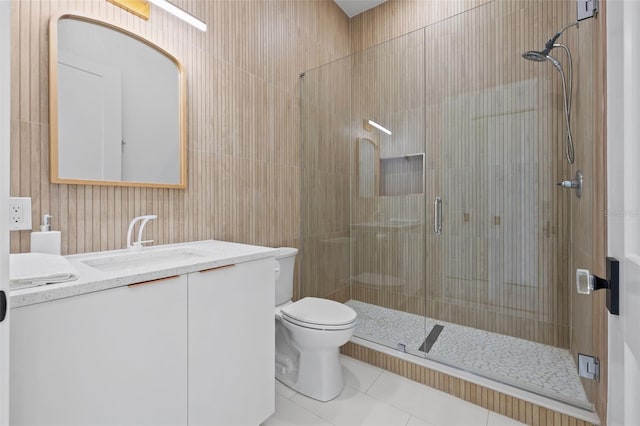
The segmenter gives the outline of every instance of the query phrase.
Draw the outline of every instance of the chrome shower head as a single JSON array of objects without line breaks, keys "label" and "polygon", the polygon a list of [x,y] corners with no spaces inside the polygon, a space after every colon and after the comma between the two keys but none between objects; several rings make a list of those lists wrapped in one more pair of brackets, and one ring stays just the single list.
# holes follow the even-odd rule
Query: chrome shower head
[{"label": "chrome shower head", "polygon": [[[565,152],[566,158],[569,164],[574,164],[574,146],[570,123],[571,109],[572,81],[572,64],[571,53],[568,47],[564,44],[556,43],[557,39],[562,35],[564,31],[573,26],[578,26],[577,22],[566,26],[545,43],[545,48],[541,51],[527,51],[522,54],[523,58],[530,61],[539,62],[550,61],[559,72],[561,77],[563,92],[563,99],[565,120],[567,129],[567,137],[565,147]],[[569,82],[567,91],[566,77],[562,66],[558,60],[550,55],[550,52],[557,47],[564,49],[567,53],[569,66]]]},{"label": "chrome shower head", "polygon": [[557,59],[551,56],[545,51],[528,51],[522,54],[522,56],[524,59],[537,62],[543,62],[548,61],[552,63],[559,71],[563,72],[562,66]]},{"label": "chrome shower head", "polygon": [[522,54],[522,57],[527,60],[538,62],[543,62],[547,60],[547,56],[544,52],[534,51],[527,51]]},{"label": "chrome shower head", "polygon": [[554,47],[554,43],[561,34],[562,33],[558,33],[545,44],[545,49],[541,51],[535,51],[531,50],[523,53],[522,56],[524,59],[537,62],[545,62],[549,56],[548,56],[551,51]]}]

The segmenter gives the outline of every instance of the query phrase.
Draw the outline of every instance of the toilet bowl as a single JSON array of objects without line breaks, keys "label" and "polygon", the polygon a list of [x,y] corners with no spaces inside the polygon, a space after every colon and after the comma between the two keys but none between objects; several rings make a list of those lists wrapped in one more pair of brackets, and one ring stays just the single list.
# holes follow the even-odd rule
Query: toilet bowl
[{"label": "toilet bowl", "polygon": [[307,297],[295,302],[291,301],[293,290],[293,268],[297,249],[281,248],[276,258],[279,268],[276,281],[276,301],[275,316],[276,340],[275,344],[276,350],[275,364],[276,379],[302,394],[321,401],[327,401],[335,398],[343,391],[344,383],[339,356],[339,347],[348,342],[353,334],[357,318],[356,312],[346,305],[330,300],[312,297]]}]

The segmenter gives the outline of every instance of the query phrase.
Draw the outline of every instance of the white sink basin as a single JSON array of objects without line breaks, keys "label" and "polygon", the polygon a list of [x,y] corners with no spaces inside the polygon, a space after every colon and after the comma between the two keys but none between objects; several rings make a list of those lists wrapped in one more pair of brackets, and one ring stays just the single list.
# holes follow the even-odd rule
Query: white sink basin
[{"label": "white sink basin", "polygon": [[93,268],[106,272],[125,270],[129,271],[134,270],[164,269],[173,268],[200,261],[205,261],[213,257],[212,253],[194,248],[188,247],[174,247],[176,248],[158,249],[148,248],[137,251],[127,251],[98,256],[92,258],[80,260],[81,262]]}]

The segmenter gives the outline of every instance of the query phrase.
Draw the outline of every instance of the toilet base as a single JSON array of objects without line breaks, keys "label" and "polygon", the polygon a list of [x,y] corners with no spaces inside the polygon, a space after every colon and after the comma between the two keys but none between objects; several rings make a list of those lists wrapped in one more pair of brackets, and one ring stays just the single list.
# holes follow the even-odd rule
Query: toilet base
[{"label": "toilet base", "polygon": [[324,402],[331,400],[339,396],[344,388],[344,382],[338,347],[320,351],[317,350],[300,353],[298,369],[297,374],[284,374],[280,371],[276,371],[276,379],[299,393],[314,399]]},{"label": "toilet base", "polygon": [[293,324],[276,316],[275,351],[275,375],[278,380],[300,393],[314,399],[325,402],[336,398],[343,391],[344,383],[339,348],[347,342],[353,334],[353,327],[340,330],[321,330],[306,328]]}]

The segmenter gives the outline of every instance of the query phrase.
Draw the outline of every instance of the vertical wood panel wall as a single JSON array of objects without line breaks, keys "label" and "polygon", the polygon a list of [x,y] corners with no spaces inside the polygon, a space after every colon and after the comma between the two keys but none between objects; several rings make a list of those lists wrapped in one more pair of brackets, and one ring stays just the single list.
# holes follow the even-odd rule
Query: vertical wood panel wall
[{"label": "vertical wood panel wall", "polygon": [[[53,214],[53,228],[62,231],[62,253],[69,254],[123,248],[128,223],[136,215],[157,213],[159,218],[149,224],[145,235],[159,244],[208,239],[217,239],[274,246],[299,244],[300,153],[299,72],[347,55],[349,51],[348,19],[332,0],[248,0],[176,1],[178,5],[207,22],[210,31],[203,33],[152,5],[150,21],[144,21],[104,0],[12,0],[12,23],[11,196],[32,196],[34,230],[38,227],[42,213]],[[53,13],[76,11],[108,21],[141,35],[166,49],[181,61],[186,71],[188,90],[188,189],[180,190],[49,184],[48,47],[48,22]],[[11,232],[11,252],[29,251],[29,232]]]}]

